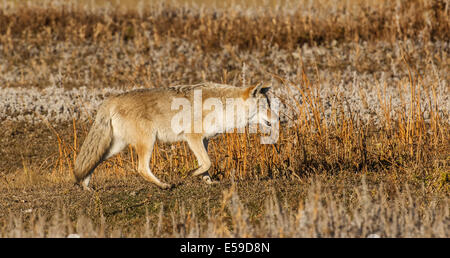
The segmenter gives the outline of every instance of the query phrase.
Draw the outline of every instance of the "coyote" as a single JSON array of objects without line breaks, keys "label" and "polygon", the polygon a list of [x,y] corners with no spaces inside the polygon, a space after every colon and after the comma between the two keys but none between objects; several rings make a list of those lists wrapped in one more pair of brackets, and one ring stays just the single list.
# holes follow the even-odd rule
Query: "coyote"
[{"label": "coyote", "polygon": [[[82,146],[75,163],[74,174],[77,182],[86,190],[91,190],[89,184],[91,176],[95,168],[103,161],[118,153],[129,144],[134,147],[138,156],[138,172],[147,180],[164,189],[172,188],[173,185],[161,182],[150,170],[149,165],[155,141],[167,142],[186,141],[198,161],[199,167],[190,173],[194,176],[201,176],[204,182],[211,184],[218,182],[212,180],[208,172],[211,162],[207,152],[208,138],[229,129],[229,125],[225,124],[225,128],[210,126],[208,130],[188,130],[195,127],[212,112],[202,108],[201,112],[195,111],[195,93],[201,91],[202,97],[200,104],[205,104],[205,100],[212,98],[224,102],[234,98],[242,101],[238,108],[244,107],[247,115],[246,119],[242,118],[243,112],[236,112],[236,128],[243,128],[250,123],[270,126],[277,118],[270,109],[270,101],[266,94],[270,88],[262,85],[245,87],[237,87],[229,85],[210,83],[202,83],[203,84],[177,86],[161,88],[132,90],[109,98],[100,105],[94,122]],[[193,122],[188,124],[181,130],[174,130],[172,121],[179,111],[173,108],[173,99],[182,99],[189,100],[194,106],[194,111],[186,110],[191,114],[186,120],[193,118]],[[269,105],[262,109],[250,104],[249,100],[267,100]]]}]

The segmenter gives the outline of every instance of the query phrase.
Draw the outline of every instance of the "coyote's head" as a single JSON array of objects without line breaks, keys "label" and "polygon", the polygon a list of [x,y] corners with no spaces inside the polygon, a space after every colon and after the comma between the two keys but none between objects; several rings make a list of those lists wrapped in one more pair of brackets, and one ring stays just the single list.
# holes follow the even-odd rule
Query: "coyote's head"
[{"label": "coyote's head", "polygon": [[264,125],[262,126],[270,127],[274,124],[278,122],[278,116],[276,111],[277,105],[273,105],[275,104],[267,94],[271,88],[271,86],[260,84],[257,86],[251,86],[247,88],[245,94],[246,100],[245,102],[247,107],[248,113],[248,121],[250,124],[254,123]]}]

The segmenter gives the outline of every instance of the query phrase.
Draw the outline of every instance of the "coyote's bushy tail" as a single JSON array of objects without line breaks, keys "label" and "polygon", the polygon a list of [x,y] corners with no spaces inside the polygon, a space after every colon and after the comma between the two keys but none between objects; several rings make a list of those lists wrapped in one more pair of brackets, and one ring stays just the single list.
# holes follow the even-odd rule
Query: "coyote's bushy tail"
[{"label": "coyote's bushy tail", "polygon": [[111,144],[113,135],[110,113],[106,105],[101,105],[98,111],[94,122],[86,138],[76,159],[74,171],[75,178],[78,183],[88,176],[97,166],[103,159]]}]

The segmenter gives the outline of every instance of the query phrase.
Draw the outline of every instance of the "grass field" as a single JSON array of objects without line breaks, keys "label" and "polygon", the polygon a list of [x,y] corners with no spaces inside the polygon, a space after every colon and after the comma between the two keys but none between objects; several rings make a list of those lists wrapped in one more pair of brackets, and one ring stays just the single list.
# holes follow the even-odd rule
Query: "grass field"
[{"label": "grass field", "polygon": [[[65,237],[73,233],[85,237],[365,237],[374,234],[384,237],[449,237],[450,117],[449,80],[450,68],[450,3],[444,0],[386,1],[267,1],[261,5],[246,1],[235,1],[231,4],[203,1],[146,2],[142,1],[30,1],[2,1],[0,7],[0,237]],[[153,172],[163,181],[178,184],[174,190],[161,190],[146,181],[136,173],[137,156],[131,147],[98,167],[93,177],[94,193],[85,192],[73,185],[73,163],[99,105],[107,96],[135,88],[150,88],[210,81],[246,86],[263,82],[272,84],[272,94],[283,101],[279,141],[273,145],[261,145],[257,134],[224,134],[210,141],[209,154],[213,163],[210,173],[221,184],[209,187],[186,173],[196,166],[195,158],[183,142],[172,145],[158,143],[150,164]]]}]

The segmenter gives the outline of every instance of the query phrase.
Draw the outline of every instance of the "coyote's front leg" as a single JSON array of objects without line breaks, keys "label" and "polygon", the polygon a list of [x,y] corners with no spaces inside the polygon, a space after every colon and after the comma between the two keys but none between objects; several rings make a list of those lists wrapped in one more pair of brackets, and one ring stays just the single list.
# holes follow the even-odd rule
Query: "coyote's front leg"
[{"label": "coyote's front leg", "polygon": [[199,135],[192,134],[186,136],[186,140],[191,150],[192,150],[198,161],[199,167],[191,173],[194,176],[200,176],[205,183],[210,184],[217,184],[219,181],[213,181],[209,175],[208,171],[211,166],[211,162],[209,157],[207,151],[208,140]]}]

